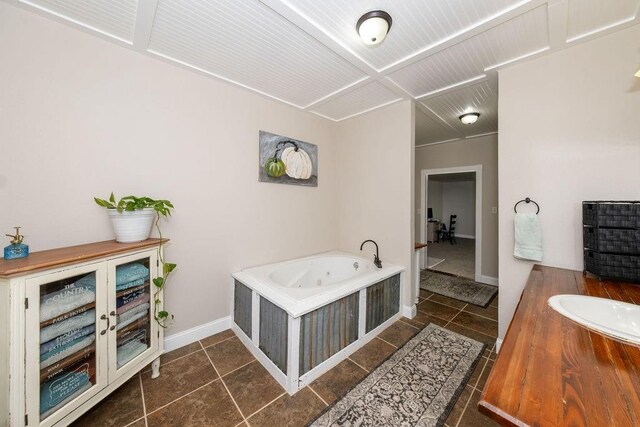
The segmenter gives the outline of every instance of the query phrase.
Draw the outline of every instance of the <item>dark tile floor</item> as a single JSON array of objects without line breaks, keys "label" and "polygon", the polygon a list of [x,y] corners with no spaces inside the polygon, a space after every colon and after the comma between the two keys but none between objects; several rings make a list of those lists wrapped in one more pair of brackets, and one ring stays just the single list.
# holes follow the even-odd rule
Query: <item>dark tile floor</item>
[{"label": "dark tile floor", "polygon": [[488,344],[487,349],[446,422],[447,427],[490,426],[495,424],[477,411],[477,403],[495,358],[494,346],[497,328],[497,297],[487,309],[468,305],[443,296],[421,291],[418,315],[412,320],[402,318],[357,352],[293,396],[289,396],[242,344],[232,331],[228,330],[163,355],[160,378],[152,380],[150,370],[146,368],[77,421],[73,426],[132,426],[136,427],[175,426],[185,427],[194,426],[303,426],[330,404],[343,395],[392,353],[417,333],[422,327],[431,322]]}]

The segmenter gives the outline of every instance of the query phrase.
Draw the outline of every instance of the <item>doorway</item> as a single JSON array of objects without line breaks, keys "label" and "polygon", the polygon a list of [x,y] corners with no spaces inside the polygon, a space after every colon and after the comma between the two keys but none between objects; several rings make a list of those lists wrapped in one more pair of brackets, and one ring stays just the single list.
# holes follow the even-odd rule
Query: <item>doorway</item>
[{"label": "doorway", "polygon": [[[429,243],[421,259],[421,269],[427,268],[453,275],[468,278],[482,283],[482,164],[471,166],[421,170],[421,186],[420,233],[422,241]],[[453,224],[454,232],[450,233]]]}]

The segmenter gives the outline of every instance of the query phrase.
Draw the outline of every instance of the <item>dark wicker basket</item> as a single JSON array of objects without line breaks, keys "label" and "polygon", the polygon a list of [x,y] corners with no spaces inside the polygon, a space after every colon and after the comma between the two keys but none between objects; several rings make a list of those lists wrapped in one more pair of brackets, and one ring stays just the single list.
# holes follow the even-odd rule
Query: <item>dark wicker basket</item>
[{"label": "dark wicker basket", "polygon": [[583,229],[583,236],[584,248],[603,253],[640,255],[640,229],[598,228],[597,227],[585,226]]},{"label": "dark wicker basket", "polygon": [[600,275],[599,253],[596,251],[585,249],[584,252],[584,271],[591,273],[598,276]]},{"label": "dark wicker basket", "polygon": [[640,282],[640,256],[636,255],[606,254],[586,249],[584,250],[585,270],[601,278],[622,280],[635,283]]},{"label": "dark wicker basket", "polygon": [[584,253],[584,270],[594,274],[601,278],[620,280],[636,283],[640,283],[640,201],[584,201],[583,206],[583,231]]},{"label": "dark wicker basket", "polygon": [[583,224],[596,227],[625,228],[640,228],[640,202],[597,202],[583,202]]}]

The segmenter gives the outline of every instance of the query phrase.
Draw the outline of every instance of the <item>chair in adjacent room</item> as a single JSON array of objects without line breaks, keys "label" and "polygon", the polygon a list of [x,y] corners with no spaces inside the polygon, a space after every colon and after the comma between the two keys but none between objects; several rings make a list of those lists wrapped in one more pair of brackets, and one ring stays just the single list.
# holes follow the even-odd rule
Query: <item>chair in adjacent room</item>
[{"label": "chair in adjacent room", "polygon": [[457,244],[455,237],[455,227],[457,215],[451,215],[448,230],[443,224],[443,228],[439,232],[439,240],[449,240],[451,244]]}]

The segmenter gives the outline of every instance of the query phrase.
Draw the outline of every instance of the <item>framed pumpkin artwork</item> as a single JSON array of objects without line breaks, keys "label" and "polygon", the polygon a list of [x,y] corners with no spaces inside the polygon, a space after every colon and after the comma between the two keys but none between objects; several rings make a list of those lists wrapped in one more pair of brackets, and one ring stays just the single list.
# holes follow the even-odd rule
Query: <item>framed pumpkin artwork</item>
[{"label": "framed pumpkin artwork", "polygon": [[317,170],[318,165],[317,146],[309,143],[263,131],[259,131],[259,181],[264,182],[287,184],[317,187],[318,183]]}]

